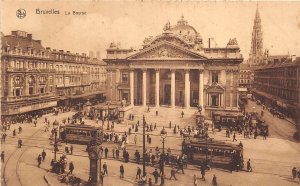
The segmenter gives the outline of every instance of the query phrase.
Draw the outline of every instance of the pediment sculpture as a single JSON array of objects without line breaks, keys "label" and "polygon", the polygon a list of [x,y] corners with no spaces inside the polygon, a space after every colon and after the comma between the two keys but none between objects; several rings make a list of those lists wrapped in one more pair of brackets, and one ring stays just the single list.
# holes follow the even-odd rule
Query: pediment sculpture
[{"label": "pediment sculpture", "polygon": [[187,52],[181,50],[174,47],[168,46],[159,46],[161,47],[154,48],[148,51],[143,51],[139,54],[132,58],[196,58],[194,55],[190,54]]}]

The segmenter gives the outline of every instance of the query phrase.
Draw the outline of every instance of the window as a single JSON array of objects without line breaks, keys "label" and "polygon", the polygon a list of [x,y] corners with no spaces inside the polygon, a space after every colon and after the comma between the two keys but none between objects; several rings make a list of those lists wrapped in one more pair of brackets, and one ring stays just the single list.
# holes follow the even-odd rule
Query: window
[{"label": "window", "polygon": [[122,76],[122,81],[123,83],[127,83],[128,81],[128,73],[123,73]]},{"label": "window", "polygon": [[218,83],[218,72],[212,72],[212,83]]},{"label": "window", "polygon": [[42,87],[40,89],[40,93],[44,93],[45,89],[46,88]]},{"label": "window", "polygon": [[32,91],[34,90],[33,87],[29,87],[29,95],[31,95],[35,92]]},{"label": "window", "polygon": [[15,91],[15,96],[20,96],[21,95],[21,91],[20,88],[16,88]]},{"label": "window", "polygon": [[52,84],[53,82],[53,77],[51,76],[49,76],[49,83]]},{"label": "window", "polygon": [[15,78],[15,82],[16,84],[20,84],[20,76],[16,76]]},{"label": "window", "polygon": [[213,95],[211,96],[212,102],[212,106],[218,106],[219,104],[218,105],[219,100],[218,99],[218,95]]}]

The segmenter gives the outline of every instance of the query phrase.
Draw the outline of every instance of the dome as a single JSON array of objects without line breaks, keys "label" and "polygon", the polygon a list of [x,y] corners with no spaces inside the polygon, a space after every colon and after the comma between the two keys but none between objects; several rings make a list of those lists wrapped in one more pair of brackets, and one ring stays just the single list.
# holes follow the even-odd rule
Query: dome
[{"label": "dome", "polygon": [[183,19],[185,18],[182,16],[180,20],[176,23],[178,24],[176,25],[170,30],[174,33],[180,35],[195,35],[199,34],[197,32],[192,26],[188,25],[187,21]]},{"label": "dome", "polygon": [[164,26],[163,30],[164,30],[162,34],[155,37],[151,37],[145,38],[143,48],[147,47],[154,43],[158,42],[161,40],[167,40],[171,41],[172,40],[178,44],[179,44],[185,47],[191,48],[195,50],[201,50],[203,47],[203,41],[201,36],[192,26],[188,25],[187,21],[185,20],[183,16],[182,16],[180,20],[177,23],[177,25],[171,26],[170,22],[168,21]]},{"label": "dome", "polygon": [[201,35],[197,32],[195,28],[187,24],[189,23],[184,19],[183,15],[180,20],[176,23],[178,24],[176,25],[171,28],[170,27],[170,32],[186,41],[186,42],[196,44],[202,44],[202,39]]}]

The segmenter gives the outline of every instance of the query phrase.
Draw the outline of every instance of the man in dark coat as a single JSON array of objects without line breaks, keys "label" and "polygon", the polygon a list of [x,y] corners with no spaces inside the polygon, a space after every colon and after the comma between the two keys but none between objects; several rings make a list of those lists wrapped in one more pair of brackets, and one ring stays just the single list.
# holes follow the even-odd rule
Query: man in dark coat
[{"label": "man in dark coat", "polygon": [[41,154],[39,154],[37,159],[38,163],[38,167],[40,167],[42,159],[42,158]]},{"label": "man in dark coat", "polygon": [[106,146],[105,151],[105,157],[107,160],[108,154],[108,148]]},{"label": "man in dark coat", "polygon": [[46,153],[44,149],[42,152],[42,156],[44,162],[45,161]]},{"label": "man in dark coat", "polygon": [[137,168],[136,179],[139,179],[140,181],[141,177],[141,171],[140,167]]},{"label": "man in dark coat", "polygon": [[106,162],[104,162],[103,166],[103,170],[104,176],[106,174],[108,177],[108,170]]},{"label": "man in dark coat", "polygon": [[152,173],[155,179],[155,184],[159,183],[158,182],[159,173],[158,172],[156,168],[155,171]]},{"label": "man in dark coat", "polygon": [[121,164],[120,169],[120,177],[121,179],[124,178],[124,171],[125,173],[124,168],[123,164]]},{"label": "man in dark coat", "polygon": [[70,174],[73,174],[74,166],[73,162],[71,161],[69,164],[69,168]]}]

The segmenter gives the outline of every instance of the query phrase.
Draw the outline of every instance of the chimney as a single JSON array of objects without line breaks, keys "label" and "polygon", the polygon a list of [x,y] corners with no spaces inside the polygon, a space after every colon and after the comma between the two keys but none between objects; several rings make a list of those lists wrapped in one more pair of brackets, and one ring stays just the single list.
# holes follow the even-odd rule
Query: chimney
[{"label": "chimney", "polygon": [[30,40],[32,40],[32,34],[27,34],[27,38]]},{"label": "chimney", "polygon": [[63,53],[65,51],[63,50],[59,50],[60,53]]},{"label": "chimney", "polygon": [[68,54],[70,54],[70,51],[67,51]]},{"label": "chimney", "polygon": [[51,48],[50,47],[46,47],[46,50],[51,50]]}]

